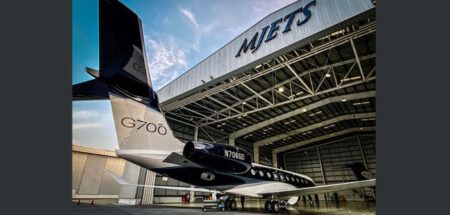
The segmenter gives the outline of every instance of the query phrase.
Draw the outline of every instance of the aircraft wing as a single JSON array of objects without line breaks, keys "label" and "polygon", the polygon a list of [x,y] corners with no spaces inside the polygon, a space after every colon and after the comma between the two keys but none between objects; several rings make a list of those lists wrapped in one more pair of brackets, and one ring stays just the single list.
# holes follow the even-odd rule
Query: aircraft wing
[{"label": "aircraft wing", "polygon": [[288,196],[295,196],[315,194],[323,193],[334,192],[342,190],[347,190],[368,187],[372,187],[376,186],[376,179],[369,179],[371,180],[366,180],[350,182],[336,184],[324,185],[302,188],[286,190],[269,190],[262,192],[261,192],[257,194],[263,195],[267,195]]},{"label": "aircraft wing", "polygon": [[128,183],[124,178],[108,170],[107,170],[109,174],[113,177],[113,179],[119,183],[119,184],[127,186],[146,187],[162,189],[176,190],[189,191],[201,192],[212,193],[222,193],[219,191],[211,190],[203,188],[182,187],[164,186],[145,185],[133,184]]}]

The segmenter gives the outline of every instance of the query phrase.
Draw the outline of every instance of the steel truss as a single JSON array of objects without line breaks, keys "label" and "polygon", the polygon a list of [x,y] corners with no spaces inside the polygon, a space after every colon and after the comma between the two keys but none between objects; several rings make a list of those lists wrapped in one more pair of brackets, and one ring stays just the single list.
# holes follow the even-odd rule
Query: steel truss
[{"label": "steel truss", "polygon": [[[233,118],[244,117],[252,113],[298,101],[315,96],[371,81],[376,79],[375,75],[376,71],[375,67],[367,71],[363,71],[361,64],[363,61],[375,58],[375,54],[360,56],[357,52],[353,40],[358,38],[376,32],[375,21],[361,27],[357,30],[330,41],[317,46],[308,51],[301,49],[296,49],[290,54],[282,55],[267,62],[253,68],[254,74],[247,74],[240,78],[232,77],[229,81],[205,91],[190,96],[163,106],[162,110],[172,113],[184,109],[196,115],[193,116],[200,127],[206,126],[228,120]],[[287,68],[294,76],[271,87],[258,92],[251,88],[246,82],[276,71],[282,68]],[[350,44],[355,58],[335,63],[327,64],[331,49],[347,43]],[[304,71],[297,71],[292,65],[297,62],[311,63],[305,60],[313,56],[326,51],[329,51],[325,65],[314,65],[315,68]],[[226,90],[240,85],[254,94],[242,100]],[[224,107],[219,110],[214,110],[197,102],[203,99],[208,99],[219,106]],[[224,93],[237,101],[232,104],[227,104],[214,97],[220,93]],[[351,65],[349,70],[344,74],[339,74],[335,72],[335,68],[343,65]],[[210,114],[201,113],[197,111],[186,108],[187,104],[195,104]],[[320,77],[319,84],[315,84],[312,80],[312,73],[317,73]],[[324,87],[323,83],[327,78],[331,78],[331,87]],[[359,77],[350,77],[355,67],[359,72]],[[282,92],[276,89],[283,86],[289,86],[289,90]],[[282,96],[285,99],[281,101],[275,99],[275,94]],[[292,91],[293,86],[301,90],[299,91]]]}]

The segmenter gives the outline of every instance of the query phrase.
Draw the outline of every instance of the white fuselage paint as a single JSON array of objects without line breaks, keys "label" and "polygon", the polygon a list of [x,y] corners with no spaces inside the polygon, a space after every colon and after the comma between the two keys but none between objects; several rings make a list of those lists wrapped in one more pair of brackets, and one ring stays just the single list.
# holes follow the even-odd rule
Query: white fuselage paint
[{"label": "white fuselage paint", "polygon": [[[175,164],[163,162],[164,159],[167,158],[172,151],[158,150],[127,149],[117,150],[116,151],[117,156],[138,164],[153,171],[158,172],[158,168],[159,169],[174,167],[182,167],[182,166]],[[261,193],[273,190],[274,192],[276,191],[291,190],[297,188],[297,187],[291,184],[278,181],[262,181],[258,182],[252,183],[247,183],[231,187],[229,186],[214,186],[204,187],[206,188],[220,191],[226,194],[229,194],[241,196],[245,196],[257,198],[262,198],[263,196],[257,193]],[[289,171],[279,169],[255,163],[252,163],[252,167],[258,167],[272,170],[297,176],[310,181],[313,183],[315,182],[308,176]]]}]

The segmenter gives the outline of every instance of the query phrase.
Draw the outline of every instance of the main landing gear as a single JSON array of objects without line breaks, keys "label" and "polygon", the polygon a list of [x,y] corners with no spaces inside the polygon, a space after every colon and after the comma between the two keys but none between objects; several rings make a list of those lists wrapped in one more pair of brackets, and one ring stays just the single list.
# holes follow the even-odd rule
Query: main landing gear
[{"label": "main landing gear", "polygon": [[265,203],[265,211],[271,213],[278,213],[280,210],[280,202],[276,200],[272,199],[271,200],[267,200]]},{"label": "main landing gear", "polygon": [[235,210],[237,209],[237,205],[235,199],[227,198],[224,203],[224,210]]}]

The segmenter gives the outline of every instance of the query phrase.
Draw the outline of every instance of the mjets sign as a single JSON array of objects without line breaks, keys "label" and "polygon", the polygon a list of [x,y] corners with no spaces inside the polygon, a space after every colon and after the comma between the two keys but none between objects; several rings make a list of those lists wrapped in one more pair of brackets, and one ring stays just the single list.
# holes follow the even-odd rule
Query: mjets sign
[{"label": "mjets sign", "polygon": [[256,32],[249,43],[246,37],[245,38],[238,52],[235,57],[241,56],[241,52],[246,53],[249,48],[253,54],[259,48],[263,41],[263,39],[265,43],[277,37],[277,33],[280,28],[281,23],[285,22],[284,29],[283,27],[282,33],[286,33],[290,31],[293,22],[297,14],[302,13],[305,17],[302,19],[297,19],[296,22],[297,27],[302,25],[307,22],[310,18],[312,14],[309,8],[316,4],[316,0],[313,0],[304,6],[288,14],[284,18],[280,18],[269,25],[264,27],[260,32],[262,33]]}]

